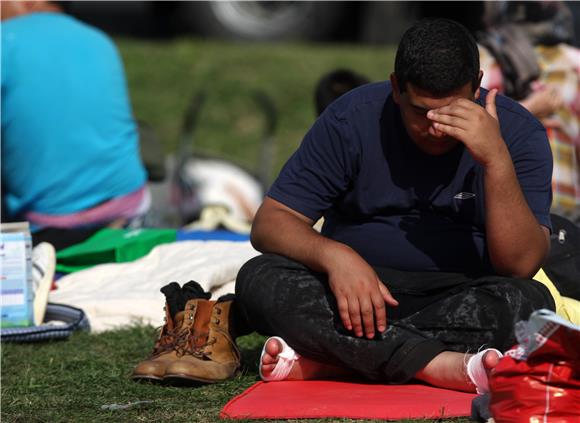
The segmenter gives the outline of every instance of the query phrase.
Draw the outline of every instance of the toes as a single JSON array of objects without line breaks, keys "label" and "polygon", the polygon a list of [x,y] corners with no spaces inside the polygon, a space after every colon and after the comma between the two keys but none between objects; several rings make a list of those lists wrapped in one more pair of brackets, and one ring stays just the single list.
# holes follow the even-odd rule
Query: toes
[{"label": "toes", "polygon": [[282,350],[282,346],[280,342],[276,339],[269,339],[266,344],[265,348],[265,352],[271,356],[273,357],[277,357],[277,356]]},{"label": "toes", "polygon": [[261,361],[263,365],[265,365],[274,364],[276,361],[277,363],[277,356],[271,356],[270,354],[266,353],[262,356],[262,360]]},{"label": "toes", "polygon": [[261,360],[262,365],[266,365],[275,364],[278,360],[278,356],[282,350],[282,346],[280,342],[276,339],[269,339],[266,344],[264,353]]},{"label": "toes", "polygon": [[262,364],[261,368],[263,373],[267,374],[272,372],[275,369],[276,365],[274,364]]}]

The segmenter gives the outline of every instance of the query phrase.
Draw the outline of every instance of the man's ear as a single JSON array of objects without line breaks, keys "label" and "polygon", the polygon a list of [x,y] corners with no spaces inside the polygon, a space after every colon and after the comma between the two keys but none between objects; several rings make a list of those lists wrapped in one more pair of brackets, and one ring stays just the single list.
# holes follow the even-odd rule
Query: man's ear
[{"label": "man's ear", "polygon": [[400,91],[397,79],[395,73],[391,73],[390,78],[391,83],[392,87],[393,98],[396,104],[400,104]]},{"label": "man's ear", "polygon": [[474,94],[475,100],[479,99],[481,93],[480,89],[483,76],[483,70],[480,70],[479,73],[477,87]]}]

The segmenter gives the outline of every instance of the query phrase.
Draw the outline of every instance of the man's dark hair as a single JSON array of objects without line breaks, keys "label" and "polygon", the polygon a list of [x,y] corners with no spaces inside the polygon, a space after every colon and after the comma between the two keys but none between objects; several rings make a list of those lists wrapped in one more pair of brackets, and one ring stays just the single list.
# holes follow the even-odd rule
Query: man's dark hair
[{"label": "man's dark hair", "polygon": [[466,28],[457,22],[447,19],[438,18],[421,20],[405,32],[399,44],[395,61],[395,73],[400,91],[405,92],[407,83],[436,95],[444,95],[456,90],[471,82],[474,91],[478,88],[480,67],[479,60],[479,51],[475,40]]},{"label": "man's dark hair", "polygon": [[315,100],[317,112],[318,115],[322,114],[326,107],[339,97],[352,89],[370,82],[367,78],[350,70],[342,69],[337,69],[322,76],[315,89]]}]

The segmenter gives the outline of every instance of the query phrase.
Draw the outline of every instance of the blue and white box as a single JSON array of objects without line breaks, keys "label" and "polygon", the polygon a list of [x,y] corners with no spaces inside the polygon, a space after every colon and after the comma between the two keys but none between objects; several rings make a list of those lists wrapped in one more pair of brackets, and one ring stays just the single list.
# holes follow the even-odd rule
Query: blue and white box
[{"label": "blue and white box", "polygon": [[29,326],[33,324],[33,302],[32,275],[32,243],[29,225],[26,221],[14,223],[1,224],[0,229],[0,307],[1,313],[0,328]]}]

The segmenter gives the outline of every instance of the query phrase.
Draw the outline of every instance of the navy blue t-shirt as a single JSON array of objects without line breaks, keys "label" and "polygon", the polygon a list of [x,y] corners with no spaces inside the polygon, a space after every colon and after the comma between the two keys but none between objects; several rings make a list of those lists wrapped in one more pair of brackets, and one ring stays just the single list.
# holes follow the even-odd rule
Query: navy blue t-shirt
[{"label": "navy blue t-shirt", "polygon": [[[269,191],[268,196],[315,221],[324,216],[323,235],[350,246],[372,265],[390,267],[403,270],[430,271],[484,272],[492,270],[487,252],[485,235],[483,170],[461,143],[450,152],[440,156],[429,155],[419,150],[409,137],[402,122],[399,107],[392,99],[390,81],[364,85],[346,94],[333,103],[314,124]],[[552,196],[551,188],[552,156],[544,128],[529,112],[516,102],[498,94],[496,100],[501,132],[510,152],[521,188],[530,207],[540,224],[551,228],[549,213]],[[478,104],[484,105],[487,91],[482,89]]]}]

